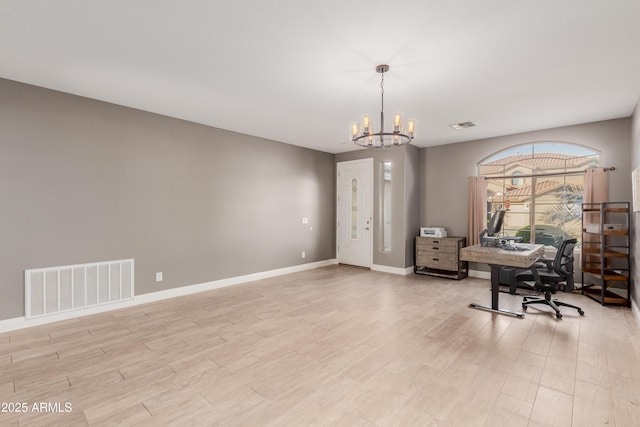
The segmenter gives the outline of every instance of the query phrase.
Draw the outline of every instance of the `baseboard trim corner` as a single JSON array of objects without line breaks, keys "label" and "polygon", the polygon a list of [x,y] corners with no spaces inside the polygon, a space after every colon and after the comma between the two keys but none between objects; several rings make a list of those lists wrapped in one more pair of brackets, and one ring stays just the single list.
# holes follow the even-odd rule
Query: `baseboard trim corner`
[{"label": "baseboard trim corner", "polygon": [[387,266],[383,265],[372,264],[370,269],[373,271],[383,272],[388,273],[402,275],[407,275],[412,274],[414,270],[413,266],[403,268]]}]

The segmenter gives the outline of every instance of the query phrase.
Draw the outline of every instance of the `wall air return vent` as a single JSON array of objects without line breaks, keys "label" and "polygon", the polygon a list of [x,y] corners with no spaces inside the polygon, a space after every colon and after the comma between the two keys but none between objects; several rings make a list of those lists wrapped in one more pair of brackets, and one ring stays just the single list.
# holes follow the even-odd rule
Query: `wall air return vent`
[{"label": "wall air return vent", "polygon": [[134,299],[134,259],[124,259],[115,261],[32,269],[25,270],[25,315],[26,319],[54,314],[122,301]]}]

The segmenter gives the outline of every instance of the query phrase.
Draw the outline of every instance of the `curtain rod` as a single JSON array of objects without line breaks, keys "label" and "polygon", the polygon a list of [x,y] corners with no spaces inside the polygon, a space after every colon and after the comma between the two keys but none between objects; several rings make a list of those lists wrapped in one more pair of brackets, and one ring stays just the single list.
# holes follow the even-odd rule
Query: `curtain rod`
[{"label": "curtain rod", "polygon": [[[538,174],[524,175],[513,175],[505,176],[507,175],[499,176],[489,176],[479,175],[485,179],[501,179],[524,178],[542,177],[559,176],[567,176],[582,175],[586,173],[586,171],[575,171],[577,172],[555,173]],[[605,172],[610,171],[614,171],[617,169],[614,167],[604,167],[601,169]],[[598,169],[597,167],[593,169]]]}]

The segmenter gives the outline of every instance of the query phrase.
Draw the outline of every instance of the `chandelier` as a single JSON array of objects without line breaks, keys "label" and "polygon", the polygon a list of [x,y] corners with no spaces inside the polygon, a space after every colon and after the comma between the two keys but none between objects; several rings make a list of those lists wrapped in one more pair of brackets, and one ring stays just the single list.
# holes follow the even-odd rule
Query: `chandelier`
[{"label": "chandelier", "polygon": [[383,64],[375,68],[376,72],[381,73],[381,100],[380,127],[380,131],[373,131],[371,119],[368,114],[363,115],[361,123],[353,123],[351,127],[351,140],[357,145],[368,148],[383,148],[395,145],[400,145],[409,144],[415,137],[415,121],[411,120],[407,122],[406,130],[403,124],[403,119],[401,114],[393,114],[392,131],[385,133],[384,126],[384,73],[389,72],[389,65]]}]

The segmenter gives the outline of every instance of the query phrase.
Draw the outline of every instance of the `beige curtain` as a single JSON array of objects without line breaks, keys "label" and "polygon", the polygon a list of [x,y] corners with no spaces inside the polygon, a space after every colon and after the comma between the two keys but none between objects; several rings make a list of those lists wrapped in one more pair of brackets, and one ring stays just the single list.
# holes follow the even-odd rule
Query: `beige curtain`
[{"label": "beige curtain", "polygon": [[583,199],[585,203],[593,203],[608,202],[608,173],[602,168],[592,168],[587,170],[585,174],[584,195]]},{"label": "beige curtain", "polygon": [[[591,168],[586,171],[584,180],[583,203],[593,203],[608,202],[608,173],[602,168]],[[596,223],[600,223],[600,215],[592,213],[585,213],[583,219],[585,224]],[[598,241],[598,236],[585,235],[584,237],[585,241]]]},{"label": "beige curtain", "polygon": [[487,205],[486,201],[487,191],[487,184],[484,177],[472,176],[468,178],[468,214],[467,237],[467,245],[474,245],[480,243],[479,237],[479,233],[487,227]]}]

